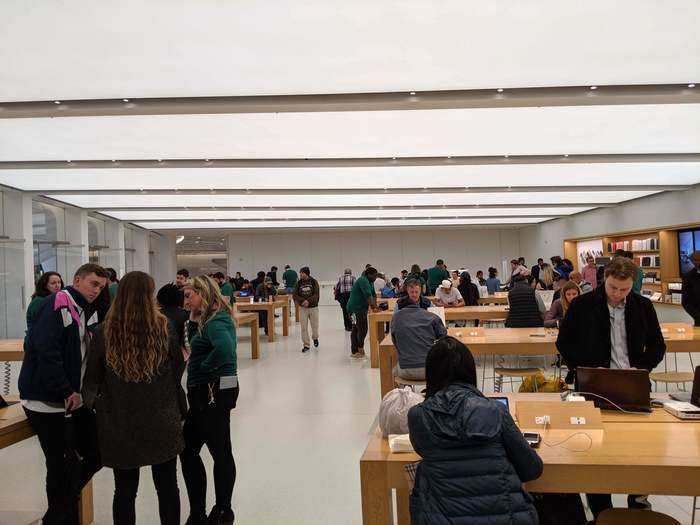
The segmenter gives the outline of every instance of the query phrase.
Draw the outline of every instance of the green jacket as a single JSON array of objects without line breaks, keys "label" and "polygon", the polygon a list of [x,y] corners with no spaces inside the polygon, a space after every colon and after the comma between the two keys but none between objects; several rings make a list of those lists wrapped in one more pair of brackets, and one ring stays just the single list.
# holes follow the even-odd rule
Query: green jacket
[{"label": "green jacket", "polygon": [[428,269],[428,291],[430,294],[434,293],[435,289],[439,286],[443,280],[450,279],[450,275],[448,271],[442,268],[436,266]]},{"label": "green jacket", "polygon": [[349,313],[358,313],[368,311],[369,307],[368,302],[369,298],[373,296],[376,297],[376,293],[373,285],[368,279],[364,274],[356,280],[351,291],[346,308]]},{"label": "green jacket", "polygon": [[285,284],[285,288],[294,288],[298,280],[298,273],[290,268],[284,272],[282,278]]},{"label": "green jacket", "polygon": [[31,300],[28,306],[26,314],[26,324],[27,332],[29,331],[32,325],[35,320],[39,310],[42,305],[48,296],[44,297],[34,296]]},{"label": "green jacket", "polygon": [[223,296],[228,298],[229,299],[229,303],[230,303],[234,302],[231,300],[233,296],[234,291],[232,286],[229,281],[225,281],[220,287],[220,291],[222,295]]},{"label": "green jacket", "polygon": [[236,331],[231,317],[226,310],[222,310],[213,316],[206,324],[201,332],[198,331],[198,324],[188,320],[187,331],[189,338],[189,348],[191,353],[188,363],[188,371],[187,386],[193,386],[212,382],[221,377],[237,375],[237,344]]}]

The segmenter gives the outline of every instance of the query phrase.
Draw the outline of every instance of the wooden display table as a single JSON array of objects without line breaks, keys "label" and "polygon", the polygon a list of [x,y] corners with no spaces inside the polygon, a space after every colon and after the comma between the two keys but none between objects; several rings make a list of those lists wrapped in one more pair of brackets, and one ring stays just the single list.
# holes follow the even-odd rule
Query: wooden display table
[{"label": "wooden display table", "polygon": [[237,327],[244,325],[250,325],[251,335],[251,355],[252,359],[259,359],[259,327],[258,325],[259,321],[258,314],[253,312],[248,312],[246,313],[234,313],[234,319]]},{"label": "wooden display table", "polygon": [[0,342],[0,362],[22,361],[24,356],[23,349],[24,339],[2,339]]},{"label": "wooden display table", "polygon": [[479,298],[479,304],[508,304],[508,292],[496,292],[495,294],[482,297]]},{"label": "wooden display table", "polygon": [[[29,423],[20,404],[18,403],[6,408],[0,410],[0,450],[34,436],[34,432]],[[79,523],[82,525],[88,525],[92,523],[94,518],[92,480],[85,485],[82,491],[79,502]],[[44,486],[44,479],[35,481],[37,485]],[[35,446],[39,447],[38,442]]]},{"label": "wooden display table", "polygon": [[254,303],[242,301],[246,298],[241,298],[235,303],[237,312],[250,312],[267,311],[267,323],[268,339],[271,343],[275,341],[275,323],[274,312],[278,309],[282,309],[282,322],[283,336],[289,336],[289,303],[287,299],[277,300],[270,302]]},{"label": "wooden display table", "polygon": [[[503,319],[507,317],[508,306],[504,305],[491,305],[487,306],[467,306],[452,308],[445,308],[445,318],[447,321],[456,320],[477,320],[482,321],[496,319]],[[370,359],[371,367],[375,368],[379,367],[379,342],[384,338],[384,323],[390,322],[393,314],[393,309],[391,305],[389,310],[368,314],[368,327],[370,343]],[[385,299],[382,301],[397,301],[394,299]]]},{"label": "wooden display table", "polygon": [[[602,440],[590,442],[584,435],[574,437],[564,446],[541,445],[537,450],[544,463],[544,471],[540,478],[524,485],[529,492],[601,493],[646,494],[700,496],[700,423],[668,419],[668,414],[662,409],[654,409],[651,414],[637,415],[622,414],[606,411],[602,411],[604,432]],[[410,521],[408,506],[408,488],[403,466],[421,459],[416,453],[391,453],[387,442],[377,430],[371,437],[360,462],[363,525],[386,525],[394,523],[391,494],[392,490],[397,490],[397,507],[398,524],[407,525]],[[538,400],[557,400],[559,394],[510,394],[510,407],[513,414],[517,399]],[[543,436],[544,441],[551,441],[546,431]]]},{"label": "wooden display table", "polygon": [[[466,345],[474,356],[485,355],[505,355],[538,356],[554,355],[557,353],[556,344],[557,335],[555,330],[540,328],[507,328],[479,329],[483,336],[470,336],[469,332],[477,329],[463,328],[448,328],[448,334],[457,338]],[[681,323],[662,323],[661,326],[668,352],[700,352],[700,327],[694,327]],[[382,397],[393,388],[393,369],[397,362],[397,354],[390,335],[387,335],[379,346],[379,361],[381,392]],[[678,329],[685,330],[680,333]]]}]

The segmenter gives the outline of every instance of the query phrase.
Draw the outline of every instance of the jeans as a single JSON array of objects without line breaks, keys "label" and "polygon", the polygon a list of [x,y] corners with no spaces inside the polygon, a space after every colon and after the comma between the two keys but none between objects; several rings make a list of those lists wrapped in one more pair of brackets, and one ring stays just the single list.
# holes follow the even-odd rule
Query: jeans
[{"label": "jeans", "polygon": [[368,310],[353,313],[355,322],[352,328],[351,339],[351,351],[353,355],[364,348],[364,343],[368,330]]},{"label": "jeans", "polygon": [[[164,463],[150,466],[154,483],[157,492],[160,523],[164,525],[180,525],[180,507],[179,492],[177,482],[177,456]],[[113,503],[113,521],[115,525],[132,525],[136,523],[135,503],[139,482],[140,468],[126,470],[114,469],[115,489]]]},{"label": "jeans", "polygon": [[[64,413],[41,413],[25,409],[28,421],[37,435],[46,463],[46,488],[48,508],[43,517],[43,525],[65,524],[70,525],[78,523],[78,500],[82,489],[85,485],[101,467],[97,438],[96,421],[93,413],[85,408],[80,408],[72,413],[73,433],[75,437],[74,443],[67,443],[67,425]],[[71,462],[66,460],[66,452],[70,444],[83,460]]]},{"label": "jeans", "polygon": [[338,301],[342,310],[344,326],[346,331],[351,331],[353,326],[352,317],[347,311],[347,303],[349,299],[351,293],[348,292],[344,293],[340,293],[338,296]]},{"label": "jeans", "polygon": [[268,332],[268,327],[267,323],[268,317],[268,312],[264,310],[259,310],[261,311],[257,311],[258,317],[258,321],[259,327],[264,329],[266,335]]},{"label": "jeans", "polygon": [[232,452],[230,433],[230,408],[217,402],[206,405],[203,409],[193,408],[191,404],[187,414],[183,430],[185,442],[185,448],[181,455],[182,469],[190,504],[190,517],[206,517],[207,474],[199,452],[205,443],[214,462],[214,480],[217,508],[221,511],[230,510],[233,490],[236,477],[236,467]]},{"label": "jeans", "polygon": [[308,327],[309,321],[311,325],[312,336],[314,340],[318,340],[319,324],[319,311],[318,307],[309,308],[301,306],[300,308],[300,312],[301,334],[304,347],[310,347],[310,343]]}]

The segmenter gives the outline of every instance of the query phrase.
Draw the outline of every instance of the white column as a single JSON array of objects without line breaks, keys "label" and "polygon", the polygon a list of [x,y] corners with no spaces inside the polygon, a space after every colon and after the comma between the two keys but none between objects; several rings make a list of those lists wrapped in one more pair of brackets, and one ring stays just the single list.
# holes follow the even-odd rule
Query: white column
[{"label": "white column", "polygon": [[71,279],[77,269],[82,265],[89,261],[89,249],[88,218],[86,210],[69,207],[65,207],[65,241],[69,243],[65,250],[65,265],[63,274],[65,279]]},{"label": "white column", "polygon": [[175,237],[168,235],[151,234],[151,248],[154,252],[152,259],[155,267],[151,268],[151,274],[156,283],[157,288],[175,280],[175,276],[177,271],[176,264],[176,248]]},{"label": "white column", "polygon": [[105,253],[105,266],[114,268],[120,278],[124,275],[126,266],[125,259],[125,250],[124,225],[121,221],[105,220],[105,243],[109,248]]}]

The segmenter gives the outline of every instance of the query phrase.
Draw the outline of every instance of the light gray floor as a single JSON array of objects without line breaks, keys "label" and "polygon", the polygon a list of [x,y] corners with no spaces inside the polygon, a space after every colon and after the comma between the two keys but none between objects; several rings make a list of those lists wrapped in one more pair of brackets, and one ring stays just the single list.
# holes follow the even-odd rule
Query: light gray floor
[{"label": "light gray floor", "polygon": [[[242,329],[239,351],[239,368],[241,391],[238,406],[232,413],[232,438],[238,471],[234,502],[238,524],[294,525],[361,524],[359,461],[376,418],[379,402],[379,371],[370,369],[367,361],[358,362],[349,358],[349,342],[337,307],[321,307],[321,347],[302,356],[299,326],[293,323],[289,338],[280,337],[275,344],[262,343],[260,360],[251,361],[248,329]],[[31,439],[0,451],[0,525],[27,524],[41,516],[45,505],[43,460],[37,441]],[[95,521],[98,525],[111,523],[112,472],[105,468],[95,478]],[[155,491],[148,470],[142,468],[140,492],[137,502],[138,522],[144,524],[157,523]],[[673,516],[684,524],[690,524],[691,498],[651,497],[655,509]],[[187,499],[181,479],[180,484],[184,520],[187,514]],[[211,472],[211,461],[205,451],[205,463]],[[617,504],[623,506],[623,496],[616,497]],[[16,384],[16,366],[12,380]],[[213,504],[211,489],[208,500]]]}]

